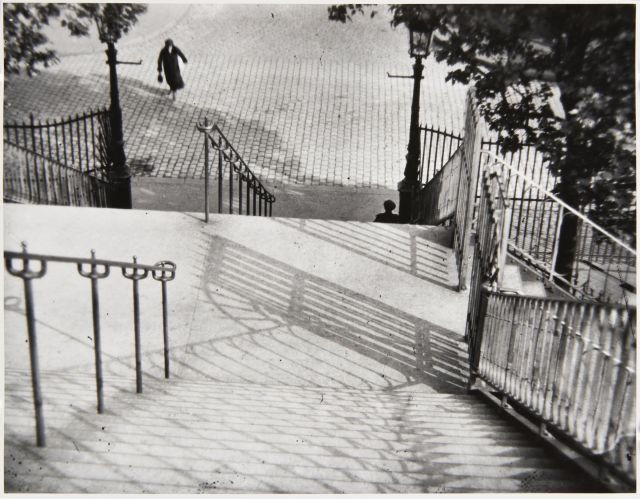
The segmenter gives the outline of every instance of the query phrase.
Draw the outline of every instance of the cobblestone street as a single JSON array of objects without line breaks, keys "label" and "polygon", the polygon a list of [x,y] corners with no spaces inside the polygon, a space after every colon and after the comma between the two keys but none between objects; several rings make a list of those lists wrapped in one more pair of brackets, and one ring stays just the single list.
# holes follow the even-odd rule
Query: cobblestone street
[{"label": "cobblestone street", "polygon": [[[202,138],[194,124],[205,117],[218,124],[255,173],[270,185],[287,184],[391,188],[402,178],[408,137],[412,80],[386,76],[411,74],[413,61],[408,54],[408,36],[404,28],[391,29],[387,10],[380,6],[374,19],[364,15],[345,25],[329,21],[325,5],[155,5],[151,5],[145,20],[118,44],[120,61],[143,61],[141,65],[118,66],[127,155],[134,174],[183,179],[200,178],[204,172]],[[102,47],[95,41],[60,36],[60,63],[34,77],[11,77],[5,80],[4,121],[23,121],[33,112],[37,119],[50,119],[108,105],[108,72]],[[445,83],[446,69],[429,57],[425,65],[421,102],[421,123],[461,131],[465,88]],[[186,86],[174,103],[167,94],[167,85],[157,83],[156,60],[166,37],[171,37],[189,59],[182,71]]]}]

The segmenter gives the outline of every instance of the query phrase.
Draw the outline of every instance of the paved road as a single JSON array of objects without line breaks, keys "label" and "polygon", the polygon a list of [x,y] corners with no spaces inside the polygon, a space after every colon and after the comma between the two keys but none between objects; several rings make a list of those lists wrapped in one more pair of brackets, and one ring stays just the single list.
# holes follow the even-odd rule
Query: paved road
[{"label": "paved road", "polygon": [[[119,43],[120,60],[144,60],[141,66],[119,66],[127,155],[136,175],[186,179],[202,177],[203,150],[194,124],[205,116],[218,123],[255,172],[272,187],[285,184],[394,188],[404,169],[411,99],[411,79],[388,79],[387,73],[409,75],[412,62],[407,53],[407,35],[405,29],[391,29],[386,11],[371,19],[363,17],[345,25],[328,21],[325,5],[152,5],[133,32]],[[4,119],[25,119],[30,111],[40,118],[59,117],[108,103],[108,75],[102,48],[95,40],[71,40],[57,32],[53,38],[61,53],[61,62],[34,78],[20,77],[5,80]],[[431,59],[427,60],[422,96],[421,121],[460,131],[462,124],[464,89],[444,82],[446,70]],[[166,95],[166,87],[156,82],[156,57],[164,39],[170,35],[190,60],[182,70],[187,86],[174,104]],[[146,166],[154,166],[150,173],[144,172]]]}]

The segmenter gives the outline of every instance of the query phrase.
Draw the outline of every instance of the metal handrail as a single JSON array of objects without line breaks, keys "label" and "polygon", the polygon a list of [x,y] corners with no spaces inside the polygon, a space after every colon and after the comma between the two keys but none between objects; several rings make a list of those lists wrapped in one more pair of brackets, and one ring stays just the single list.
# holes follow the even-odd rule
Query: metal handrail
[{"label": "metal handrail", "polygon": [[507,400],[514,401],[526,410],[528,416],[538,422],[541,435],[549,428],[599,464],[601,474],[610,471],[635,485],[635,466],[632,456],[635,449],[635,405],[636,309],[625,305],[590,303],[578,300],[508,295],[501,291],[490,290],[485,286],[482,291],[480,327],[474,347],[470,349],[471,376],[480,378]]},{"label": "metal handrail", "polygon": [[[246,215],[272,216],[272,204],[276,201],[276,197],[270,193],[249,167],[218,126],[210,123],[206,117],[203,122],[199,122],[195,127],[204,135],[205,205],[205,221],[208,222],[209,212],[209,178],[210,174],[209,155],[209,146],[218,151],[218,212],[223,213],[223,182],[224,162],[229,163],[229,213],[233,214],[234,195],[233,184],[233,173],[237,173],[238,189],[238,213],[243,214],[243,184],[246,184],[246,199],[244,203]],[[251,214],[251,190],[253,194],[253,209]],[[260,199],[258,204],[256,198]]]},{"label": "metal handrail", "polygon": [[570,212],[620,246],[626,249],[636,255],[636,250],[629,246],[612,234],[592,221],[583,214],[563,201],[555,195],[543,187],[520,172],[493,152],[485,149],[481,149],[480,153],[491,157],[495,162],[500,164],[514,174],[533,187],[543,192],[548,197],[563,207],[563,209]]},{"label": "metal handrail", "polygon": [[[537,237],[523,231],[520,223],[510,225],[505,235],[509,240],[508,245],[509,253],[515,257],[531,263],[541,278],[560,285],[567,291],[588,300],[611,301],[627,298],[617,287],[610,287],[614,280],[608,269],[604,280],[593,274],[592,270],[583,268],[580,261],[588,257],[615,265],[621,281],[632,277],[635,270],[636,250],[617,237],[559,198],[547,189],[518,170],[491,151],[481,150],[480,155],[485,158],[484,170],[499,170],[504,176],[504,190],[510,195],[510,189],[519,182],[528,191],[535,191],[553,204],[543,210],[542,216],[546,221],[545,225],[546,231],[542,231],[542,221],[537,231]],[[581,222],[578,237],[578,241],[571,279],[556,272],[559,249],[561,228],[566,214],[571,214]]]},{"label": "metal handrail", "polygon": [[[154,265],[138,264],[135,255],[132,263],[95,258],[95,251],[91,249],[91,258],[68,257],[28,253],[26,243],[22,242],[22,252],[4,251],[5,267],[10,274],[23,280],[30,361],[36,425],[36,444],[43,448],[46,444],[37,344],[36,323],[32,285],[32,280],[42,278],[46,273],[50,262],[76,264],[79,275],[91,280],[94,356],[96,375],[97,409],[98,413],[104,413],[104,405],[100,324],[98,281],[109,276],[111,267],[120,268],[124,277],[133,281],[136,384],[136,393],[142,393],[142,380],[140,330],[140,314],[138,281],[147,278],[150,273],[154,280],[161,282],[162,290],[162,305],[165,378],[169,378],[168,305],[166,283],[175,278],[176,265],[169,261],[161,261]],[[38,262],[40,266],[36,269],[31,268],[31,262]],[[23,262],[19,269],[15,264],[18,259]]]},{"label": "metal handrail", "polygon": [[422,144],[421,151],[421,158],[418,175],[420,185],[428,184],[444,167],[449,161],[463,140],[462,136],[453,132],[426,125],[420,125],[421,139]]}]

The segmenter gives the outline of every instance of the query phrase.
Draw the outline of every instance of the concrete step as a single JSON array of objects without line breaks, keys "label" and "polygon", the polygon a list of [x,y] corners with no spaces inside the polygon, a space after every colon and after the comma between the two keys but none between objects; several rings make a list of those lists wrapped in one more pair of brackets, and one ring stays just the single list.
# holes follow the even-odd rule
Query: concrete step
[{"label": "concrete step", "polygon": [[522,295],[540,297],[550,297],[557,296],[552,290],[547,288],[537,275],[519,263],[507,263],[504,270],[503,284],[503,288],[511,291],[515,291]]},{"label": "concrete step", "polygon": [[143,394],[134,394],[132,380],[111,375],[106,381],[106,414],[95,414],[94,381],[90,373],[43,372],[48,443],[46,448],[35,448],[29,378],[25,371],[8,370],[5,379],[5,488],[6,492],[155,493],[260,493],[553,492],[590,491],[589,485],[537,443],[476,396],[431,393],[422,386],[390,391],[299,387],[147,378]]}]

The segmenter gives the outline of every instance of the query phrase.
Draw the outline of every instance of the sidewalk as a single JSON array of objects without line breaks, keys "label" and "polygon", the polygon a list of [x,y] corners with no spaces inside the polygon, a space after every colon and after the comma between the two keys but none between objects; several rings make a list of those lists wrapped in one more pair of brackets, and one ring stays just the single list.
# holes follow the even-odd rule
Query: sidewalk
[{"label": "sidewalk", "polygon": [[[122,41],[118,57],[126,61],[144,60],[141,66],[118,66],[127,156],[135,174],[177,179],[201,179],[203,155],[202,139],[194,124],[205,117],[219,125],[261,181],[274,185],[313,185],[395,189],[405,166],[412,88],[411,80],[386,76],[410,74],[412,62],[407,53],[407,34],[401,28],[391,30],[384,9],[374,19],[362,18],[344,25],[328,21],[325,5],[230,5],[220,6],[190,5],[171,28],[163,29],[141,24],[131,34],[141,37],[145,29],[150,36],[140,43]],[[32,79],[21,77],[5,80],[4,120],[24,120],[30,112],[43,119],[63,116],[108,104],[108,75],[103,53],[95,53],[63,57],[61,63]],[[421,101],[421,122],[461,131],[465,88],[444,83],[446,69],[431,58],[426,60]],[[166,96],[166,86],[156,83],[157,54],[165,37],[171,36],[190,60],[182,69],[187,88],[179,93],[175,104]],[[146,165],[154,167],[150,173],[145,172]]]},{"label": "sidewalk", "polygon": [[[274,187],[267,186],[276,197],[272,213],[274,217],[372,222],[376,214],[382,213],[384,200],[391,199],[398,204],[398,190],[349,187],[313,186],[281,184]],[[141,177],[134,177],[132,181],[133,209],[145,210],[178,211],[204,213],[204,179],[173,179]],[[213,178],[210,182],[210,213],[217,213],[217,180]],[[228,199],[223,197],[223,213],[228,213]],[[224,182],[223,191],[226,197],[228,190],[228,183]],[[234,213],[237,213],[237,206],[234,206]]]}]

